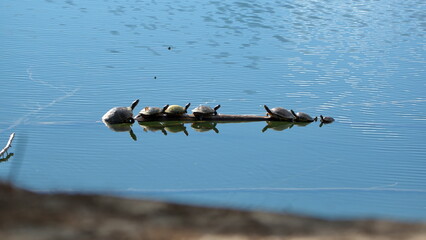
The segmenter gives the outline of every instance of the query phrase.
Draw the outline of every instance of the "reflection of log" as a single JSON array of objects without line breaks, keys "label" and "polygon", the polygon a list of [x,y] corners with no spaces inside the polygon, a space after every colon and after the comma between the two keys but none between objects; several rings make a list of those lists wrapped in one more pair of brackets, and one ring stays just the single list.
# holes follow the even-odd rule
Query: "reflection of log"
[{"label": "reflection of log", "polygon": [[8,154],[7,155],[7,156],[3,158],[0,158],[0,162],[5,162],[9,160],[13,155],[14,157],[14,153],[10,153]]},{"label": "reflection of log", "polygon": [[6,145],[0,152],[0,156],[2,155],[10,148],[15,135],[15,133],[12,133],[10,136],[8,141]]},{"label": "reflection of log", "polygon": [[[219,114],[214,116],[209,116],[203,117],[203,121],[226,122],[240,122],[261,121],[269,121],[274,120],[267,116],[247,115],[233,115],[223,114]],[[139,122],[156,121],[162,121],[160,122],[169,121],[178,121],[189,122],[200,121],[196,118],[195,118],[193,114],[184,114],[186,115],[178,116],[161,116],[154,118],[147,119],[142,117],[138,117],[134,119]]]}]

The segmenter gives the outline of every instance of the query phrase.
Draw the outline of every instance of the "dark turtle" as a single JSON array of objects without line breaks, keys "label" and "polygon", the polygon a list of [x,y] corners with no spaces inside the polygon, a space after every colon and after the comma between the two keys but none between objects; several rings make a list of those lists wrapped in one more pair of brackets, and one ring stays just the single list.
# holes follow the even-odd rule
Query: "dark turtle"
[{"label": "dark turtle", "polygon": [[156,107],[152,107],[148,106],[142,109],[139,113],[135,118],[136,119],[141,118],[139,117],[146,118],[155,118],[159,116],[160,116],[165,113],[165,111],[169,106],[170,105],[166,105],[162,108]]},{"label": "dark turtle", "polygon": [[111,109],[106,113],[102,116],[102,121],[110,124],[127,123],[132,123],[134,122],[133,115],[133,111],[137,104],[138,104],[139,100],[135,100],[129,107],[115,107]]},{"label": "dark turtle", "polygon": [[334,122],[334,118],[327,116],[324,117],[323,115],[320,115],[320,119],[321,123],[326,124]]},{"label": "dark turtle", "polygon": [[217,115],[217,110],[222,106],[218,105],[213,108],[212,108],[209,106],[203,105],[199,105],[199,106],[195,108],[192,110],[194,117],[195,117],[199,120],[202,120],[203,117],[213,116]]},{"label": "dark turtle", "polygon": [[317,117],[313,118],[308,114],[303,112],[299,112],[295,113],[292,109],[291,112],[294,115],[296,123],[297,122],[312,122],[317,121]]},{"label": "dark turtle", "polygon": [[217,133],[219,133],[219,131],[216,127],[217,123],[215,122],[208,121],[204,122],[195,122],[191,124],[191,126],[195,131],[200,132],[206,132],[212,130]]},{"label": "dark turtle", "polygon": [[264,107],[267,112],[267,116],[271,117],[269,118],[274,118],[278,120],[285,121],[294,121],[295,117],[291,112],[284,108],[278,107],[271,109],[269,109],[265,104]]},{"label": "dark turtle", "polygon": [[171,105],[165,110],[165,114],[172,116],[179,116],[184,114],[187,113],[187,109],[189,108],[190,104],[191,103],[189,103],[184,106],[186,107],[183,107],[179,105]]},{"label": "dark turtle", "polygon": [[323,115],[320,115],[320,122],[321,122],[319,126],[320,127],[321,127],[325,124],[329,124],[333,122],[334,122],[334,118],[327,116],[324,117]]}]

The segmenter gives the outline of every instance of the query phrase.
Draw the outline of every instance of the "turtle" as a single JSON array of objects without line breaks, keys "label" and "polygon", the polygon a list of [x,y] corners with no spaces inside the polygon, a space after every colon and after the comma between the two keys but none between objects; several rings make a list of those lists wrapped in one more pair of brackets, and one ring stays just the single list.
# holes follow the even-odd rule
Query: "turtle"
[{"label": "turtle", "polygon": [[323,115],[320,115],[320,118],[321,124],[326,124],[334,122],[334,118],[327,116],[324,117]]},{"label": "turtle", "polygon": [[199,120],[202,120],[203,117],[209,116],[213,116],[217,115],[217,111],[221,106],[222,105],[218,105],[213,108],[212,108],[209,106],[203,105],[199,105],[199,106],[193,109],[192,111],[195,118]]},{"label": "turtle", "polygon": [[320,115],[320,121],[323,123],[332,123],[334,120],[334,118],[328,116],[324,117],[323,115]]},{"label": "turtle", "polygon": [[313,118],[308,114],[303,112],[298,112],[296,113],[292,110],[290,110],[293,115],[294,115],[296,123],[297,122],[312,122],[317,121],[317,117]]},{"label": "turtle", "polygon": [[102,116],[102,121],[111,124],[128,123],[132,123],[136,120],[133,119],[133,111],[139,102],[139,99],[137,99],[128,107],[115,107],[111,109],[106,113]]},{"label": "turtle", "polygon": [[171,105],[165,110],[165,114],[171,116],[179,116],[184,114],[187,113],[187,109],[189,108],[190,104],[191,103],[189,103],[184,106],[186,107],[183,107],[179,105]]},{"label": "turtle", "polygon": [[284,121],[294,121],[295,117],[291,112],[284,108],[278,107],[271,109],[269,109],[265,104],[264,107],[265,108],[267,112],[267,116],[268,116],[271,118],[273,118]]},{"label": "turtle", "polygon": [[162,115],[169,106],[170,105],[165,105],[163,108],[147,106],[148,107],[143,108],[135,118],[136,119],[141,117],[142,118],[154,118]]}]

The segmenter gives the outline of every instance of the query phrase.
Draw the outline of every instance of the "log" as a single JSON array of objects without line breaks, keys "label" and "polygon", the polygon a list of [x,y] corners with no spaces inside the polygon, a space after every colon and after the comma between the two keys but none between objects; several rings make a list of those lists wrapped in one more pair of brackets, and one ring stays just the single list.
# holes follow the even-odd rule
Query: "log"
[{"label": "log", "polygon": [[12,133],[10,136],[8,141],[6,145],[0,152],[0,156],[4,154],[11,146],[13,140],[15,136],[15,133]]},{"label": "log", "polygon": [[[269,117],[270,116],[247,115],[235,115],[223,114],[219,114],[214,116],[209,116],[203,117],[202,121],[225,122],[243,122],[264,121],[275,121],[277,120]],[[201,121],[192,114],[187,114],[179,116],[169,116],[165,115],[153,117],[146,118],[146,117],[139,116],[135,118],[136,121],[140,122],[161,121],[159,122],[171,121],[175,121],[190,122]]]}]

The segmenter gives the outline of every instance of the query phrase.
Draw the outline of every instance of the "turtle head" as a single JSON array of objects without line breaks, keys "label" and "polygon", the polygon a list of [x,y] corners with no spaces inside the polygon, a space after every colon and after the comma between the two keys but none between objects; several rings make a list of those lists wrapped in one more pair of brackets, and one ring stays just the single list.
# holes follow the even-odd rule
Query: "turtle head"
[{"label": "turtle head", "polygon": [[214,115],[217,115],[217,112],[216,111],[222,106],[220,105],[216,105],[214,108]]},{"label": "turtle head", "polygon": [[139,113],[132,119],[139,119],[137,118],[144,116],[140,113]]},{"label": "turtle head", "polygon": [[168,104],[164,106],[161,112],[162,113],[164,113],[167,109],[169,106],[169,104]]},{"label": "turtle head", "polygon": [[323,121],[324,119],[323,115],[320,115],[320,120]]},{"label": "turtle head", "polygon": [[133,111],[135,107],[136,107],[139,102],[139,99],[136,100],[132,103],[130,107],[132,111]]},{"label": "turtle head", "polygon": [[186,113],[188,108],[190,107],[191,103],[187,103],[185,106],[185,113]]},{"label": "turtle head", "polygon": [[291,109],[292,110],[290,110],[293,116],[297,119],[298,117],[295,112]]},{"label": "turtle head", "polygon": [[273,114],[269,108],[265,105],[264,106],[265,110],[271,115]]},{"label": "turtle head", "polygon": [[135,119],[133,118],[129,118],[128,122],[129,120],[129,123],[134,123],[135,121]]},{"label": "turtle head", "polygon": [[317,116],[313,119],[316,123],[318,119],[318,117]]}]

